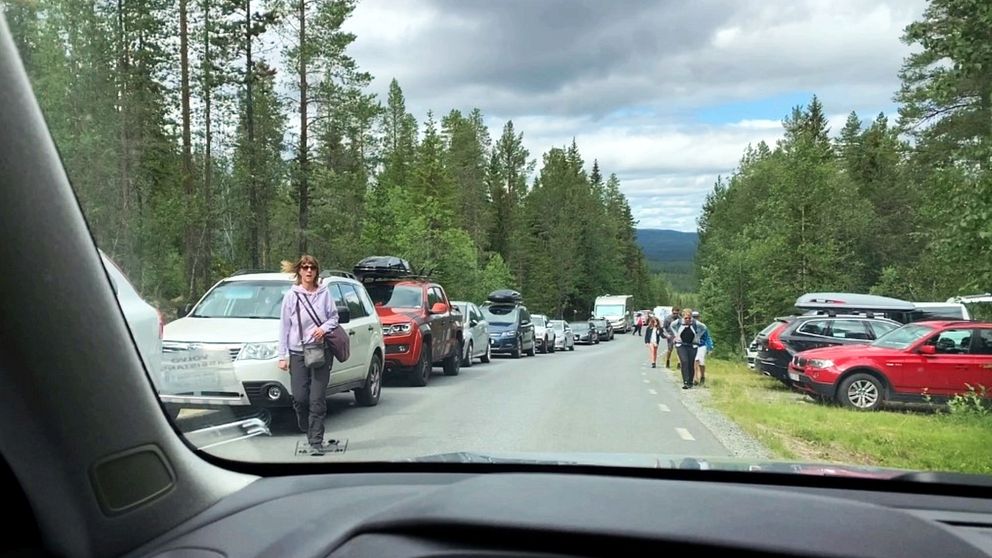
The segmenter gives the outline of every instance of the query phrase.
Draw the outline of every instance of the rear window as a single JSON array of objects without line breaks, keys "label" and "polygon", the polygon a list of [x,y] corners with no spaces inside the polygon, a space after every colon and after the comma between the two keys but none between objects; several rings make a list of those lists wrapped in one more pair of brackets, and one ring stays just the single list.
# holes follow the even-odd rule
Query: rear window
[{"label": "rear window", "polygon": [[381,284],[370,284],[366,286],[366,290],[376,306],[404,308],[420,308],[423,304],[423,292],[420,287],[405,285]]},{"label": "rear window", "polygon": [[910,313],[910,321],[921,321],[950,319],[966,319],[961,306],[953,305],[947,306],[936,306],[916,309]]}]

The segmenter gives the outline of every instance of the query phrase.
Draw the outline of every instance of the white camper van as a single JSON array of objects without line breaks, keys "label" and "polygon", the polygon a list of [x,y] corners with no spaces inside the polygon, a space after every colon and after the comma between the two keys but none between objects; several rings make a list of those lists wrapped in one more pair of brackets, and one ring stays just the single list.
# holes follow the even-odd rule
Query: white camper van
[{"label": "white camper van", "polygon": [[626,333],[630,331],[632,326],[632,312],[630,299],[633,299],[632,295],[604,295],[596,298],[594,306],[593,315],[597,318],[602,318],[607,320],[612,327],[614,332]]}]

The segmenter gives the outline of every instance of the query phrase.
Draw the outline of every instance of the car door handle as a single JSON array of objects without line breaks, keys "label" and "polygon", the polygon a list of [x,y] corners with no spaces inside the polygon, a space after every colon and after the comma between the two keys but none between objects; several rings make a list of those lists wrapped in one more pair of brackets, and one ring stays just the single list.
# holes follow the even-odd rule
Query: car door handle
[{"label": "car door handle", "polygon": [[374,330],[373,326],[369,325],[367,329],[369,330],[367,331],[372,331]]},{"label": "car door handle", "polygon": [[349,336],[353,336],[355,335],[355,331],[350,331],[349,334]]}]

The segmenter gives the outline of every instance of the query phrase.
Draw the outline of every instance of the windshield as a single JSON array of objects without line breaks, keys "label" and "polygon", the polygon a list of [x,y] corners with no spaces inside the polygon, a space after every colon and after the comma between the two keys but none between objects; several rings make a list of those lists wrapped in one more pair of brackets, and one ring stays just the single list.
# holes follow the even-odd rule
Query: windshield
[{"label": "windshield", "polygon": [[[992,400],[992,340],[970,327],[992,319],[992,302],[947,303],[992,286],[992,123],[988,1],[743,2],[547,2],[328,0],[309,2],[70,2],[66,0],[0,0],[5,19],[93,241],[133,287],[116,291],[132,334],[126,338],[149,365],[149,385],[180,435],[247,415],[259,418],[266,434],[205,449],[227,460],[276,462],[393,461],[460,452],[578,453],[656,455],[810,461],[856,466],[992,473],[986,400]],[[332,323],[314,324],[308,306],[281,316],[281,299],[293,272],[336,278],[312,303],[319,322],[337,307],[351,356],[319,370],[311,393],[327,393],[326,409],[310,417],[285,367]],[[850,301],[869,295],[894,298],[917,311],[888,313],[909,325],[889,332],[882,313],[808,315],[788,328],[775,320],[805,312],[794,304],[826,294]],[[938,327],[932,317],[973,319],[939,345],[954,353],[898,355],[869,346],[903,349]],[[839,358],[812,378],[795,370],[809,349],[826,355],[842,345],[860,369]],[[654,325],[696,310],[695,328],[659,332]],[[72,281],[70,272],[49,261],[43,281]],[[331,438],[341,445],[318,459],[303,454]],[[324,441],[303,438],[301,425],[326,425]],[[557,335],[546,327],[553,315],[580,335]],[[87,301],[80,300],[65,313],[87,315]],[[45,207],[31,220],[46,227]],[[947,358],[968,362],[951,370]]]},{"label": "windshield", "polygon": [[507,326],[515,324],[518,318],[519,312],[517,308],[513,306],[505,306],[494,305],[490,306],[485,306],[481,309],[484,317],[491,326]]},{"label": "windshield", "polygon": [[619,316],[623,315],[624,311],[624,307],[621,305],[597,305],[594,312],[597,316],[608,317],[612,317]]},{"label": "windshield", "polygon": [[290,288],[292,284],[288,281],[229,281],[219,285],[209,293],[190,315],[195,318],[248,318],[279,319],[284,295]]},{"label": "windshield", "polygon": [[905,349],[928,335],[934,331],[932,327],[919,324],[908,324],[893,330],[879,337],[872,345],[878,347],[897,349]]},{"label": "windshield", "polygon": [[366,285],[366,289],[370,297],[375,305],[390,308],[421,308],[423,305],[423,292],[421,288],[412,286],[402,285],[379,284]]},{"label": "windshield", "polygon": [[560,322],[551,322],[551,325],[554,330],[559,331],[563,331],[564,329],[564,324]]}]

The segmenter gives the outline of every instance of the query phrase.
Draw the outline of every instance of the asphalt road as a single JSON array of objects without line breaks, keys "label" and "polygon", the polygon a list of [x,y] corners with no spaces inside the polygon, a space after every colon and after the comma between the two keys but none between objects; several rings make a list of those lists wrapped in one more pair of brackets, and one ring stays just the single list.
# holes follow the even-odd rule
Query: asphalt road
[{"label": "asphalt road", "polygon": [[329,398],[325,437],[346,441],[346,451],[318,457],[297,454],[297,446],[305,437],[288,429],[274,430],[272,437],[262,436],[210,448],[209,452],[230,459],[276,462],[319,459],[340,460],[392,460],[451,452],[512,453],[656,454],[729,457],[730,453],[682,403],[680,385],[662,368],[650,369],[643,341],[635,336],[618,334],[614,340],[593,346],[577,346],[575,351],[520,358],[494,357],[492,362],[462,369],[457,377],[445,377],[439,367],[426,388],[408,387],[404,381],[387,377],[379,404],[370,408],[356,406],[350,392]]}]

